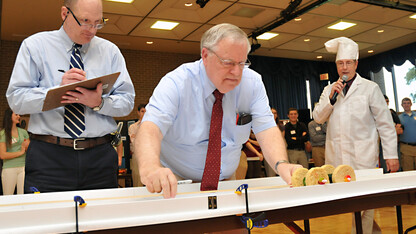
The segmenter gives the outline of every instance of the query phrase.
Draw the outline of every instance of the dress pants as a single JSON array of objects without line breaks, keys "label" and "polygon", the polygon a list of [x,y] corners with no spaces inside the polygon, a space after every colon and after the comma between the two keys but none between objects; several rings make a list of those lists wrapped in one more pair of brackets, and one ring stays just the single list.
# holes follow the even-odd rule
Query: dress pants
[{"label": "dress pants", "polygon": [[323,166],[325,163],[325,146],[312,146],[312,157],[314,161],[314,166],[317,167]]},{"label": "dress pants", "polygon": [[99,145],[93,148],[82,150],[75,150],[71,147],[61,146],[36,140],[31,140],[26,156],[25,179],[25,193],[32,193],[30,187],[35,187],[41,192],[49,192],[96,189],[114,188],[118,187],[117,175],[118,165],[118,156],[116,151],[110,143]]},{"label": "dress pants", "polygon": [[297,150],[289,149],[287,150],[289,162],[293,164],[299,164],[303,166],[304,168],[308,169],[309,167],[308,159],[307,158],[306,154],[304,150]]}]

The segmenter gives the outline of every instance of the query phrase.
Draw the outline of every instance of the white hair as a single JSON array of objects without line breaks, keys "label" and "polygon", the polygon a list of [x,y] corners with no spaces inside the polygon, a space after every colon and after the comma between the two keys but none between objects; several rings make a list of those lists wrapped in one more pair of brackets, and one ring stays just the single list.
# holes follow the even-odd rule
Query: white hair
[{"label": "white hair", "polygon": [[249,53],[250,49],[250,45],[247,34],[242,30],[238,27],[234,25],[226,23],[222,23],[212,27],[203,34],[200,45],[201,53],[203,48],[206,48],[211,50],[215,50],[215,48],[220,41],[225,38],[231,38],[236,41],[246,42],[247,44],[247,54]]}]

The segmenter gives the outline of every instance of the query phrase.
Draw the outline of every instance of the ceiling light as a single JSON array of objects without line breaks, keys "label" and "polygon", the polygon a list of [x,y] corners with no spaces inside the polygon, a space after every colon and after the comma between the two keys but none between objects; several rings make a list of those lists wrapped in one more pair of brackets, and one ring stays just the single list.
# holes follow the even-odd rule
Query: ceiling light
[{"label": "ceiling light", "polygon": [[412,15],[408,18],[416,19],[416,14]]},{"label": "ceiling light", "polygon": [[131,3],[135,0],[106,0],[109,1],[115,2],[126,3]]},{"label": "ceiling light", "polygon": [[381,33],[385,32],[383,31],[385,30],[379,30],[376,32]]},{"label": "ceiling light", "polygon": [[187,3],[183,4],[187,7],[189,7],[193,5],[193,4],[189,2],[190,3]]},{"label": "ceiling light", "polygon": [[374,51],[373,50],[369,50],[368,53],[373,53]]},{"label": "ceiling light", "polygon": [[311,40],[308,38],[303,40],[305,41],[303,42],[309,42]]},{"label": "ceiling light", "polygon": [[264,33],[257,37],[257,39],[265,40],[269,40],[279,35],[278,33],[277,33],[268,32]]},{"label": "ceiling light", "polygon": [[322,59],[324,57],[320,55],[315,58],[319,59]]},{"label": "ceiling light", "polygon": [[297,21],[301,21],[303,19],[299,17],[298,17],[293,20]]},{"label": "ceiling light", "polygon": [[176,27],[179,23],[175,22],[163,21],[159,20],[155,22],[151,27],[151,28],[165,30],[171,30]]},{"label": "ceiling light", "polygon": [[328,27],[329,29],[340,30],[344,30],[356,25],[355,23],[344,22],[341,22],[337,23],[333,25]]},{"label": "ceiling light", "polygon": [[146,44],[150,44],[149,45],[153,44],[153,41],[147,41]]}]

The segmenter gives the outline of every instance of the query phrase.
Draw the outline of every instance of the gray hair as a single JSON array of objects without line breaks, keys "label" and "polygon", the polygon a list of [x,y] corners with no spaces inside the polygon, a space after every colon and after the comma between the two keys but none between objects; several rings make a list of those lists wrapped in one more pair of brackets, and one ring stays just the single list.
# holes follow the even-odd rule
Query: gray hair
[{"label": "gray hair", "polygon": [[246,33],[238,27],[234,25],[226,23],[222,23],[212,27],[203,34],[200,45],[201,53],[203,48],[206,48],[211,50],[215,50],[215,48],[220,41],[225,38],[231,38],[235,41],[247,42],[247,48],[248,46],[247,55],[249,52],[251,47]]},{"label": "gray hair", "polygon": [[[78,1],[79,0],[64,0],[63,2],[63,6],[64,6],[68,7],[73,8],[74,6]],[[102,0],[101,1],[102,3]]]},{"label": "gray hair", "polygon": [[68,7],[72,7],[75,1],[75,4],[77,0],[64,0],[63,3],[64,6]]}]

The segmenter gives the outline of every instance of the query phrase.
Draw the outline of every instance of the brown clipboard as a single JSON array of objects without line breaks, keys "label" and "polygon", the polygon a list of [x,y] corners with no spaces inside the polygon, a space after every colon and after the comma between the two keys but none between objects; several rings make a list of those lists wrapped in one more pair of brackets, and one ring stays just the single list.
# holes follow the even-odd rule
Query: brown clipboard
[{"label": "brown clipboard", "polygon": [[62,99],[62,95],[63,97],[67,91],[74,91],[76,87],[81,87],[89,89],[95,89],[97,85],[101,82],[103,85],[103,94],[109,93],[118,78],[121,72],[111,74],[107,75],[86,80],[74,83],[53,88],[48,91],[44,101],[42,111],[47,111],[61,106],[68,105],[64,103],[61,103]]}]

